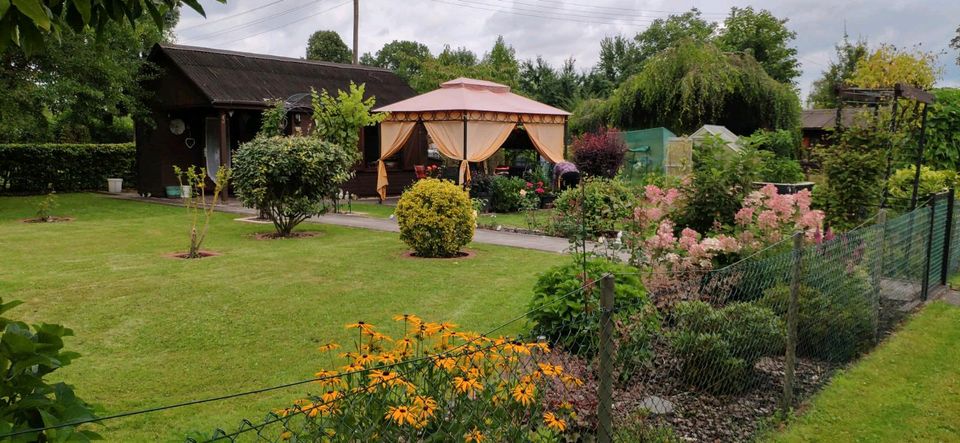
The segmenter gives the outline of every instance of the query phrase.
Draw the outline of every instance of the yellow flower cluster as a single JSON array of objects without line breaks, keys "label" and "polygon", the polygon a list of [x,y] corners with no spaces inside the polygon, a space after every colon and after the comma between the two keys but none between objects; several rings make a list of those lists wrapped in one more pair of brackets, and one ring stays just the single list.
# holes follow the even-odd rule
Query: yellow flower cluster
[{"label": "yellow flower cluster", "polygon": [[[360,321],[345,326],[357,332],[354,350],[337,354],[344,363],[340,371],[322,370],[315,373],[316,381],[325,390],[319,396],[297,401],[293,407],[276,411],[281,418],[297,413],[311,420],[318,435],[335,435],[345,426],[374,428],[378,439],[414,434],[422,437],[461,429],[455,437],[448,433],[445,439],[460,438],[467,442],[481,442],[487,439],[502,440],[506,434],[502,429],[543,430],[560,435],[569,429],[567,418],[573,417],[572,407],[547,412],[539,399],[549,388],[551,379],[557,381],[552,385],[581,386],[583,381],[565,372],[564,367],[549,362],[550,347],[543,343],[526,343],[505,338],[491,338],[473,333],[456,331],[457,325],[446,322],[427,322],[412,314],[400,314],[393,319],[403,324],[403,335],[397,339],[378,331],[374,325]],[[325,354],[342,347],[332,341],[317,348]],[[479,418],[472,412],[478,409],[488,411]],[[470,423],[457,423],[461,417]]]}]

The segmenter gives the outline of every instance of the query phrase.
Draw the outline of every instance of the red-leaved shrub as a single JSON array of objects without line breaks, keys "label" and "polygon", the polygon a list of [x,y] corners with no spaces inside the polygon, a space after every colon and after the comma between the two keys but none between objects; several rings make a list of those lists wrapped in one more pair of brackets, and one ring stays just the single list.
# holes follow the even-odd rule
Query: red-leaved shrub
[{"label": "red-leaved shrub", "polygon": [[592,176],[612,178],[616,175],[622,165],[627,148],[617,130],[610,128],[605,128],[593,133],[586,133],[574,139],[572,144],[573,150],[573,160],[581,173]]}]

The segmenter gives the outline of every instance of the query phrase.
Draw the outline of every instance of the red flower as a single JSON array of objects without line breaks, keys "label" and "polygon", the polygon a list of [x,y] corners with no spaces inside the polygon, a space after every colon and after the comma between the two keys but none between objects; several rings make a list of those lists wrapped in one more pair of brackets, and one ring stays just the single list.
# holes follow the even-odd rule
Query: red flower
[{"label": "red flower", "polygon": [[543,194],[545,192],[544,188],[540,187],[539,187],[534,191],[538,194]]},{"label": "red flower", "polygon": [[526,182],[526,185],[525,185],[528,189],[533,187],[533,184],[530,182]]},{"label": "red flower", "polygon": [[537,184],[537,186],[541,188],[543,187],[543,183],[542,181],[538,181]]}]

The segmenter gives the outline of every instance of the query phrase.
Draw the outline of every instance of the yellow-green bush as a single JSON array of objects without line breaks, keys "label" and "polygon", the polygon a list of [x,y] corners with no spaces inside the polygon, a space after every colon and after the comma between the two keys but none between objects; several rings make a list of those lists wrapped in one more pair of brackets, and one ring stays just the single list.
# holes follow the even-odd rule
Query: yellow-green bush
[{"label": "yellow-green bush", "polygon": [[419,257],[452,257],[473,238],[475,224],[475,218],[471,201],[466,191],[451,182],[435,179],[425,179],[417,182],[401,196],[395,212],[400,229],[401,239],[413,249]]}]

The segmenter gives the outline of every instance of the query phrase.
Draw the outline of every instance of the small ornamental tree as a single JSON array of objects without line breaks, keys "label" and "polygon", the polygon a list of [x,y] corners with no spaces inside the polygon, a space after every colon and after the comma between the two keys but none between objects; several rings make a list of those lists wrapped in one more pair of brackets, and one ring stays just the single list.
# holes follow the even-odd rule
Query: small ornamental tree
[{"label": "small ornamental tree", "polygon": [[397,204],[396,215],[400,230],[400,238],[412,248],[419,257],[453,257],[468,243],[472,240],[476,222],[472,203],[467,192],[451,182],[429,178],[418,181],[402,195]]},{"label": "small ornamental tree", "polygon": [[587,175],[598,177],[613,178],[619,171],[623,163],[626,151],[626,146],[616,129],[605,128],[593,133],[586,133],[579,137],[575,138],[572,144],[573,152],[573,160],[580,171]]},{"label": "small ornamental tree", "polygon": [[287,237],[297,225],[309,217],[327,212],[325,198],[336,193],[340,186],[352,176],[351,169],[358,157],[358,152],[353,145],[348,148],[312,137],[298,136],[287,137],[276,136],[272,137],[258,137],[240,147],[233,159],[234,188],[240,200],[245,206],[257,208],[273,222],[277,236]]},{"label": "small ornamental tree", "polygon": [[[68,365],[80,354],[63,351],[63,338],[74,335],[72,330],[56,324],[41,323],[30,326],[23,322],[0,317],[0,358],[3,362],[3,376],[0,383],[0,434],[5,435],[9,433],[53,426],[95,418],[92,407],[76,396],[71,386],[63,382],[49,382],[50,374]],[[7,441],[39,442],[54,441],[87,441],[101,438],[90,430],[79,430],[73,425],[38,432],[26,433]],[[0,299],[0,315],[19,305],[19,301],[4,303]]]},{"label": "small ornamental tree", "polygon": [[189,249],[184,258],[203,258],[200,249],[208,231],[210,219],[220,201],[220,196],[230,178],[231,170],[225,167],[219,168],[215,175],[215,184],[211,199],[207,201],[206,182],[207,175],[206,168],[199,168],[192,166],[182,169],[175,165],[173,169],[181,188],[189,185],[192,195],[182,195],[184,204],[191,221]]}]

